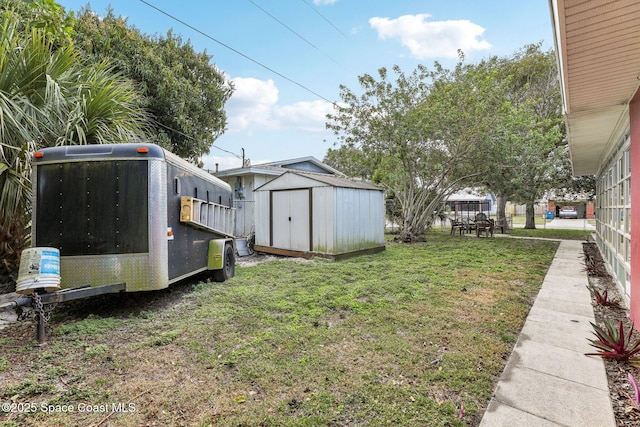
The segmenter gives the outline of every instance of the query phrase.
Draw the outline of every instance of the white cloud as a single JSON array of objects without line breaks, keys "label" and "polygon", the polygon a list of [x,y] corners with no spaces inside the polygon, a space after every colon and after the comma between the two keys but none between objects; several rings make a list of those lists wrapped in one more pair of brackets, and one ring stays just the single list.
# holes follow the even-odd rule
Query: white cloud
[{"label": "white cloud", "polygon": [[235,91],[226,105],[228,117],[228,127],[231,132],[242,130],[252,129],[256,127],[271,127],[276,125],[272,121],[272,111],[278,100],[278,91],[272,79],[265,81],[252,78],[234,78],[233,80]]},{"label": "white cloud", "polygon": [[326,115],[333,111],[333,105],[325,101],[319,100],[307,102],[305,101],[288,105],[280,106],[275,109],[274,114],[280,123],[290,125],[302,130],[313,132],[322,131],[325,129]]},{"label": "white cloud", "polygon": [[228,120],[228,133],[243,131],[251,133],[268,130],[285,129],[291,129],[307,131],[323,131],[325,128],[326,114],[333,110],[332,104],[322,100],[298,102],[293,104],[279,105],[278,89],[272,80],[265,81],[252,78],[236,78],[232,80],[236,89],[226,105]]},{"label": "white cloud", "polygon": [[338,0],[315,0],[312,2],[316,5],[326,5],[335,3]]},{"label": "white cloud", "polygon": [[377,30],[379,38],[383,40],[389,38],[400,38],[402,45],[407,47],[415,58],[422,59],[439,57],[456,58],[458,48],[466,53],[475,50],[483,50],[490,49],[491,45],[481,37],[485,30],[484,28],[467,20],[454,20],[429,22],[426,20],[432,16],[424,13],[415,15],[405,15],[395,19],[375,17],[370,19],[369,23],[373,29]]}]

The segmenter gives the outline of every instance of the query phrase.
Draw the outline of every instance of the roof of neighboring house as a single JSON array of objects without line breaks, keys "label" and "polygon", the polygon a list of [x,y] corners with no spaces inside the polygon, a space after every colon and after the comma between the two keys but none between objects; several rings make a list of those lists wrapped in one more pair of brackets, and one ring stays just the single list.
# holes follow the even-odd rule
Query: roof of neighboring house
[{"label": "roof of neighboring house", "polygon": [[466,189],[451,195],[447,199],[447,201],[468,201],[489,200],[493,200],[493,196],[490,194],[480,194],[470,189]]},{"label": "roof of neighboring house", "polygon": [[269,189],[264,187],[277,185],[277,180],[281,179],[286,179],[286,175],[293,175],[315,181],[328,186],[340,188],[347,188],[371,190],[382,191],[382,189],[364,181],[354,180],[333,175],[318,173],[295,171],[287,171],[279,177],[255,189],[254,191],[263,191]]},{"label": "roof of neighboring house", "polygon": [[604,161],[627,130],[629,104],[638,87],[640,64],[640,4],[637,0],[624,0],[605,3],[597,1],[549,0],[561,83],[564,110],[574,175],[587,175],[596,174]]},{"label": "roof of neighboring house", "polygon": [[253,174],[258,174],[278,176],[290,170],[296,170],[307,171],[309,170],[323,174],[336,175],[344,175],[337,170],[323,163],[313,156],[299,158],[279,161],[253,165],[246,167],[237,168],[220,171],[213,175],[220,177],[239,176]]}]

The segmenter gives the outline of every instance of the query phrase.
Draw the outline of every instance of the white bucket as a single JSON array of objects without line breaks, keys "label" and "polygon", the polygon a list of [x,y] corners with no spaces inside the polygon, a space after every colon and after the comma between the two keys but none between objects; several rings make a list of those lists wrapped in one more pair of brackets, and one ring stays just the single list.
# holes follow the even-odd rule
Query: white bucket
[{"label": "white bucket", "polygon": [[16,286],[16,293],[30,294],[37,289],[43,289],[47,292],[52,292],[60,289],[60,254],[58,248],[42,247],[25,249],[21,254],[21,258]]}]

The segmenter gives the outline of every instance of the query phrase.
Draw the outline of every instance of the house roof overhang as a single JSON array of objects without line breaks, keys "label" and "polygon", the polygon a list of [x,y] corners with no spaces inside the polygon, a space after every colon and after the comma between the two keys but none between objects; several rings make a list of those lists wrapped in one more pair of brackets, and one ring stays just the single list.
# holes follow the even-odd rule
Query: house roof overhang
[{"label": "house roof overhang", "polygon": [[628,115],[629,103],[637,90],[640,80],[640,2],[633,0],[588,1],[582,0],[549,0],[562,91],[563,105],[574,175],[589,175],[596,174],[621,137],[627,132],[629,120]]}]

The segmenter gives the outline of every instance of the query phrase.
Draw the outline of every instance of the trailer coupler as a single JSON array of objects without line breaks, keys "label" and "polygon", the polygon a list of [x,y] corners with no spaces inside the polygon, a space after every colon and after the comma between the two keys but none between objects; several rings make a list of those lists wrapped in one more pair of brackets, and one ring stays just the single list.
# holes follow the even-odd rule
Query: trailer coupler
[{"label": "trailer coupler", "polygon": [[107,285],[93,287],[87,285],[69,289],[65,289],[51,293],[42,293],[34,292],[28,296],[21,297],[15,300],[6,303],[0,304],[0,312],[15,309],[19,320],[25,320],[28,316],[23,307],[31,308],[33,311],[33,317],[36,323],[37,329],[37,338],[39,345],[46,344],[45,324],[49,319],[50,313],[54,309],[56,304],[64,302],[96,296],[111,293],[118,293],[126,290],[126,283],[121,283],[117,284]]}]

